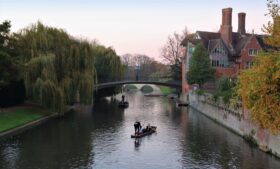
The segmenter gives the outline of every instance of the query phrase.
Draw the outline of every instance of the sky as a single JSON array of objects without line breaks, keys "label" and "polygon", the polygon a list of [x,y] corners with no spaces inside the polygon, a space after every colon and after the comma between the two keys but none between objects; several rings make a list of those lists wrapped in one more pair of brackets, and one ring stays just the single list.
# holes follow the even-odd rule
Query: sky
[{"label": "sky", "polygon": [[122,55],[127,53],[138,54],[144,54],[161,61],[160,50],[167,40],[168,36],[173,34],[173,32],[181,33],[186,27],[190,33],[197,30],[206,31],[218,31],[221,23],[221,13],[222,8],[233,7],[233,31],[237,31],[237,16],[238,12],[246,12],[246,30],[249,32],[262,33],[261,29],[263,24],[267,23],[270,18],[264,15],[267,11],[266,4],[266,0],[0,0],[0,22],[6,20],[10,20],[12,25],[11,32],[16,32],[38,21],[40,21],[46,25],[64,29],[70,34],[75,37],[91,40],[96,40],[101,44],[115,49],[118,55]]}]

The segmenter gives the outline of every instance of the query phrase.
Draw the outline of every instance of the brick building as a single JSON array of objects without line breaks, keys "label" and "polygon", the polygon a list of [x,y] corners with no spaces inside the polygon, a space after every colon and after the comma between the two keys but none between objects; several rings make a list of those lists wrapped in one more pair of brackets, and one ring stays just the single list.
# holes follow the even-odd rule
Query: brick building
[{"label": "brick building", "polygon": [[215,32],[197,31],[193,34],[189,35],[183,40],[181,44],[183,48],[182,50],[182,54],[185,61],[182,66],[182,82],[183,80],[182,89],[183,93],[186,93],[188,88],[185,75],[189,68],[189,60],[192,56],[195,47],[198,43],[202,43],[208,51],[211,62],[212,67],[214,67],[216,71],[216,77],[226,76],[233,78],[237,76],[241,69],[245,69],[250,67],[261,49],[266,51],[269,47],[264,44],[263,40],[264,36],[251,33],[253,34],[246,33],[245,25],[246,25],[245,19],[246,15],[245,13],[238,13],[238,27],[237,32],[232,32],[232,8],[226,8],[222,10],[222,23],[219,32]]}]

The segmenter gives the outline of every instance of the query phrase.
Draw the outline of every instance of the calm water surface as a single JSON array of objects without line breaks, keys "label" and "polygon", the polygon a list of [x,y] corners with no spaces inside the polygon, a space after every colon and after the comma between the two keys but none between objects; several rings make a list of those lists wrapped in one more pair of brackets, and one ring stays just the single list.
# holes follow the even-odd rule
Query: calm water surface
[{"label": "calm water surface", "polygon": [[[40,169],[96,168],[107,169],[111,168],[130,169],[138,168],[143,169],[163,169],[168,168],[172,169],[183,168],[251,168],[276,169],[280,168],[280,160],[268,155],[249,145],[240,137],[225,129],[194,110],[185,108],[177,108],[173,101],[166,98],[160,98],[144,97],[141,92],[126,94],[131,106],[127,109],[121,110],[117,108],[117,101],[113,99],[109,99],[100,101],[93,107],[81,108],[80,112],[73,113],[62,119],[57,119],[12,138],[0,141],[0,169]],[[140,120],[145,125],[149,124],[158,126],[158,133],[136,140],[129,137],[134,131],[133,125],[136,120]],[[120,94],[115,98],[120,100]]]}]

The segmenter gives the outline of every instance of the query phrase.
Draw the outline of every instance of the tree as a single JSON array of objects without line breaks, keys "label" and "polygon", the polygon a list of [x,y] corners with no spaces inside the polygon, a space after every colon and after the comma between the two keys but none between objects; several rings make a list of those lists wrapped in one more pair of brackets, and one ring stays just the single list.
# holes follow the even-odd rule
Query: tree
[{"label": "tree", "polygon": [[210,62],[210,61],[207,50],[205,48],[202,44],[198,44],[195,49],[193,55],[190,59],[190,65],[189,72],[187,72],[187,80],[189,84],[199,84],[200,87],[206,82],[209,80],[213,79],[214,77],[215,70],[211,67]]},{"label": "tree", "polygon": [[4,22],[0,24],[0,107],[12,106],[18,104],[22,103],[24,101],[25,95],[24,87],[22,78],[22,65],[19,61],[19,56],[17,52],[17,49],[15,49],[12,42],[13,40],[10,36],[10,31],[11,25],[10,21],[4,21]]},{"label": "tree", "polygon": [[227,91],[231,90],[234,86],[234,84],[229,77],[223,77],[219,78],[216,82],[216,87],[219,91],[224,92],[222,91]]},{"label": "tree", "polygon": [[158,80],[161,76],[162,75],[166,76],[167,73],[166,68],[167,70],[167,66],[163,64],[158,62],[152,58],[143,54],[136,54],[134,55],[130,54],[126,54],[122,56],[122,61],[123,63],[126,67],[126,79],[135,79],[136,75],[136,68],[137,70],[138,75],[139,73],[140,79],[145,80],[149,79]]},{"label": "tree", "polygon": [[18,49],[21,56],[21,60],[25,66],[24,75],[24,79],[27,97],[29,99],[47,108],[50,108],[60,113],[64,113],[65,106],[77,101],[81,103],[88,104],[92,102],[93,96],[94,86],[96,82],[96,71],[94,65],[94,57],[92,44],[86,41],[76,39],[67,34],[66,32],[60,29],[45,26],[39,22],[38,23],[26,28],[15,34],[12,36],[15,40],[14,47]]},{"label": "tree", "polygon": [[269,52],[267,53],[263,53],[258,56],[253,66],[248,70],[243,71],[238,78],[237,93],[242,99],[245,107],[250,110],[250,114],[251,118],[263,128],[267,128],[274,132],[279,131],[280,129],[280,82],[280,52]]},{"label": "tree", "polygon": [[8,85],[12,82],[18,81],[20,76],[19,75],[20,73],[19,66],[11,56],[7,53],[0,50],[0,89]]},{"label": "tree", "polygon": [[11,55],[9,43],[10,37],[9,38],[10,28],[11,26],[10,21],[4,21],[4,22],[0,24],[0,89],[8,85],[13,81],[17,81],[18,79],[19,67],[15,59],[16,58],[11,56]]},{"label": "tree", "polygon": [[184,38],[188,33],[186,27],[182,34],[177,34],[179,33],[174,32],[172,36],[169,36],[167,41],[165,45],[162,47],[161,52],[161,56],[165,62],[169,65],[170,65],[170,70],[171,76],[174,80],[178,80],[181,81],[182,79],[182,64],[181,47],[181,43]]},{"label": "tree", "polygon": [[[280,52],[276,50],[271,50],[267,52],[262,52],[256,59],[251,69],[245,70],[242,72],[238,78],[237,90],[237,94],[242,100],[245,107],[250,110],[250,116],[253,121],[260,125],[260,127],[270,129],[274,133],[279,132],[280,130],[280,75]],[[273,23],[270,21],[266,27],[265,25],[263,31],[269,34],[265,41],[268,45],[279,49],[280,45],[280,40],[279,36],[280,30],[280,24],[279,20],[280,12],[278,1],[268,0],[268,8],[269,12],[268,15],[272,16]]]},{"label": "tree", "polygon": [[124,67],[121,61],[121,58],[116,54],[115,50],[110,47],[107,48],[103,46],[98,44],[94,44],[93,47],[93,53],[95,61],[94,60],[94,65],[97,72],[97,76],[99,83],[105,82],[112,81],[120,80],[122,77],[124,73]]},{"label": "tree", "polygon": [[268,11],[269,11],[267,15],[271,16],[272,20],[273,21],[269,21],[267,25],[264,25],[262,30],[266,33],[266,34],[271,35],[266,38],[266,43],[271,46],[275,47],[280,48],[280,6],[278,0],[267,0],[268,4],[267,3]]},{"label": "tree", "polygon": [[10,21],[4,21],[4,22],[0,24],[0,49],[2,50],[6,48],[7,47],[8,39],[9,41],[9,36],[11,25]]},{"label": "tree", "polygon": [[172,79],[179,81],[183,80],[182,79],[182,60],[181,58],[179,59],[174,63],[176,64],[170,65],[170,70]]}]

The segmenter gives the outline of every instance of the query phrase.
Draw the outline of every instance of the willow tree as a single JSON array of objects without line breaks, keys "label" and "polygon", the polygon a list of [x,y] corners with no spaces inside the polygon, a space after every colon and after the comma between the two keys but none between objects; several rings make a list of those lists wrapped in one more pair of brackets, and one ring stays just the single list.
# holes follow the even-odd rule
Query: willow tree
[{"label": "willow tree", "polygon": [[63,30],[45,26],[39,22],[38,23],[24,29],[18,33],[13,35],[15,39],[17,39],[15,46],[21,50],[22,60],[25,64],[24,80],[28,99],[37,102],[42,105],[57,111],[62,114],[65,110],[65,106],[77,102],[87,104],[92,103],[94,87],[96,80],[96,72],[94,66],[94,62],[93,45],[86,41],[82,41],[75,39],[69,35]]},{"label": "willow tree", "polygon": [[99,82],[112,81],[120,80],[122,77],[124,73],[124,66],[121,61],[121,59],[111,47],[107,48],[103,46],[96,44],[94,46],[94,53],[95,59],[94,63],[97,73]]}]

